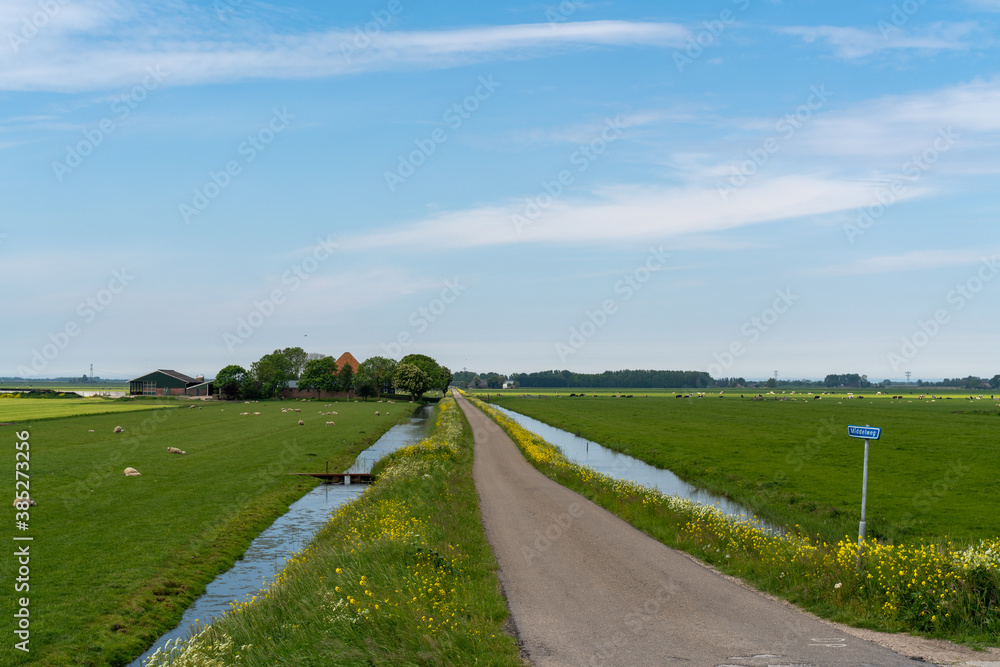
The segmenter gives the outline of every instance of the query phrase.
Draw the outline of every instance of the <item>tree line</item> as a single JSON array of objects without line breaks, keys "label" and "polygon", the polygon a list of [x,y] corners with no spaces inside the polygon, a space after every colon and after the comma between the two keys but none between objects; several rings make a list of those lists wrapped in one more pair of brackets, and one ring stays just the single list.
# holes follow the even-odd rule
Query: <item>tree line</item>
[{"label": "tree line", "polygon": [[239,365],[229,365],[221,369],[215,377],[215,386],[221,397],[233,400],[257,400],[281,397],[292,381],[296,381],[298,389],[317,392],[317,397],[323,392],[341,392],[367,399],[397,392],[409,393],[412,400],[418,400],[426,391],[437,390],[446,391],[453,377],[449,369],[427,355],[411,354],[398,361],[376,355],[359,363],[357,371],[348,363],[340,365],[329,355],[306,352],[302,347],[291,347],[265,354],[247,369]]}]

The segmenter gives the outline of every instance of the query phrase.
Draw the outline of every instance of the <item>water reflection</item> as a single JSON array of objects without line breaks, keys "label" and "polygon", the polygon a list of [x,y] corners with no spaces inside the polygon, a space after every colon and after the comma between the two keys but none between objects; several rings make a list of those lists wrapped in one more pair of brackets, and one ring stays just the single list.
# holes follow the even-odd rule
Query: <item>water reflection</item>
[{"label": "water reflection", "polygon": [[583,465],[620,480],[631,481],[657,489],[665,494],[674,495],[700,503],[716,507],[724,513],[756,525],[768,531],[783,533],[784,529],[754,517],[752,511],[729,499],[699,488],[684,481],[668,470],[655,467],[635,458],[607,448],[601,445],[508,409],[495,405],[491,405],[524,427],[561,449],[566,458],[577,464]]}]

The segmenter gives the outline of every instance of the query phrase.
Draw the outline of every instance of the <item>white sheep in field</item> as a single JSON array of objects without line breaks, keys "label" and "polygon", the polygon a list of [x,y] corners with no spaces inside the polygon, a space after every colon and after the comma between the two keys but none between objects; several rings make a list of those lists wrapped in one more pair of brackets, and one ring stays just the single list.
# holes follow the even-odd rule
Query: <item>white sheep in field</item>
[{"label": "white sheep in field", "polygon": [[299,420],[298,423],[299,426],[304,425],[304,421],[303,420]]},{"label": "white sheep in field", "polygon": [[253,412],[254,416],[259,416],[262,414],[259,412]]},{"label": "white sheep in field", "polygon": [[33,499],[29,497],[25,498],[19,497],[15,497],[14,501],[12,506],[16,507],[19,509],[25,509],[25,506],[36,506],[37,504]]},{"label": "white sheep in field", "polygon": [[380,415],[380,412],[379,411],[375,411],[375,415],[378,416]]},{"label": "white sheep in field", "polygon": [[124,432],[123,428],[120,426],[116,426],[113,431],[115,433],[120,433]]},{"label": "white sheep in field", "polygon": [[295,409],[296,414],[301,412],[301,409]]},{"label": "white sheep in field", "polygon": [[124,475],[127,476],[141,476],[141,473],[135,469],[131,467],[127,467],[124,471]]},{"label": "white sheep in field", "polygon": [[168,446],[167,449],[168,453],[179,454],[183,455],[186,454],[186,451],[181,450],[178,448],[170,446]]},{"label": "white sheep in field", "polygon": [[335,426],[335,422],[331,421],[329,421],[325,423],[327,424],[325,425],[330,426]]}]

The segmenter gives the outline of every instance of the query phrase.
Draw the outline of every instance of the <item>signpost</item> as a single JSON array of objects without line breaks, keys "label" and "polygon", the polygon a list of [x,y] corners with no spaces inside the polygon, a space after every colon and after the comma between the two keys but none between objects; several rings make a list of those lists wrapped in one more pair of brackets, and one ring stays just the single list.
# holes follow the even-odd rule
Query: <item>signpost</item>
[{"label": "signpost", "polygon": [[865,439],[865,443],[863,477],[862,496],[861,518],[859,526],[858,553],[858,568],[860,569],[861,558],[863,553],[863,544],[866,533],[866,501],[869,451],[869,440],[879,440],[881,433],[881,428],[877,427],[863,426],[865,427],[848,425],[848,435],[851,437]]}]

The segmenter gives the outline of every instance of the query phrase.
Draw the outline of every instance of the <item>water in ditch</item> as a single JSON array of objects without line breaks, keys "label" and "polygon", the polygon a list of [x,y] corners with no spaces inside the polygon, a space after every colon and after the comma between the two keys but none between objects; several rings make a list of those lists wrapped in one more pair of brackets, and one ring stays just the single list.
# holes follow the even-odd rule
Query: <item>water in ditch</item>
[{"label": "water in ditch", "polygon": [[[244,601],[247,594],[253,595],[270,583],[294,554],[307,546],[317,531],[325,525],[334,511],[340,506],[358,496],[365,489],[364,485],[321,484],[289,506],[289,510],[255,538],[242,557],[231,569],[221,574],[207,586],[206,591],[185,612],[179,624],[172,630],[161,636],[152,647],[131,663],[128,667],[140,667],[157,649],[165,646],[167,642],[186,639],[195,627],[203,627],[230,609],[230,603]],[[432,407],[428,405],[406,423],[394,426],[370,447],[361,452],[347,472],[369,472],[376,461],[397,449],[417,443],[426,436]],[[396,409],[407,409],[404,405],[396,404]]]},{"label": "water in ditch", "polygon": [[727,498],[697,487],[681,479],[669,470],[655,467],[635,458],[610,449],[601,445],[508,409],[496,405],[492,405],[523,427],[561,449],[566,458],[575,463],[589,467],[614,478],[634,482],[657,489],[666,494],[677,496],[717,508],[726,514],[771,532],[784,533],[784,529],[755,517],[751,510]]}]

